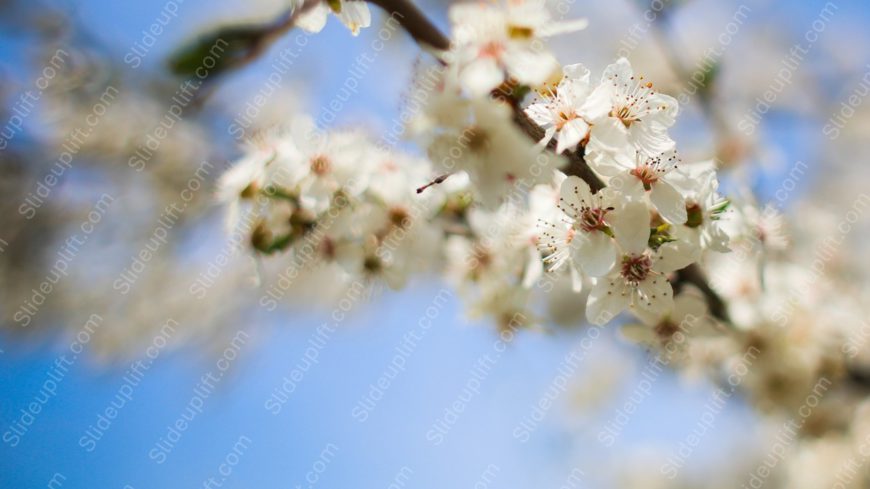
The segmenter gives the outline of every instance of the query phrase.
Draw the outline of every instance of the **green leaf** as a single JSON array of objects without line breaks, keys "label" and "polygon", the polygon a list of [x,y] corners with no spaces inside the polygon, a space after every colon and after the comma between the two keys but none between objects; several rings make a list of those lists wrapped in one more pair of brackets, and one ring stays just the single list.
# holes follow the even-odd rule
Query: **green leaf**
[{"label": "green leaf", "polygon": [[178,49],[168,60],[170,70],[176,75],[188,77],[196,76],[200,77],[206,72],[208,77],[215,76],[246,63],[256,57],[268,44],[275,32],[274,25],[260,25],[258,26],[232,26],[220,28],[213,32],[199,36],[197,39]]}]

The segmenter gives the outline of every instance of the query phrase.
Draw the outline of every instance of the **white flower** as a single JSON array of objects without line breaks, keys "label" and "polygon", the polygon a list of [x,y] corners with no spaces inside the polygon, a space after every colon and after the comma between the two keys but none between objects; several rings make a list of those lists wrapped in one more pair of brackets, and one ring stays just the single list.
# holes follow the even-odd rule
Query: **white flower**
[{"label": "white flower", "polygon": [[552,182],[536,185],[529,194],[529,211],[534,222],[541,222],[539,221],[552,222],[561,219],[563,214],[558,207],[561,196],[561,187],[567,176],[560,171],[554,170]]},{"label": "white flower", "polygon": [[480,282],[494,282],[504,284],[517,284],[529,289],[544,273],[540,255],[536,247],[531,215],[514,205],[508,203],[501,206],[494,212],[479,208],[473,208],[468,211],[468,224],[475,238],[469,239],[459,236],[452,236],[448,241],[448,274],[458,283],[465,281]]},{"label": "white flower", "polygon": [[[360,28],[370,27],[371,17],[367,2],[354,0],[326,0],[319,1],[297,17],[295,24],[304,30],[313,33],[319,32],[324,28],[329,13],[332,12],[354,35],[358,35]],[[306,0],[295,0],[296,8],[301,8]]]},{"label": "white flower", "polygon": [[252,196],[263,187],[267,176],[266,167],[267,163],[273,156],[271,151],[256,151],[244,156],[220,177],[217,184],[217,197],[220,202],[229,203],[235,202],[240,198],[246,198]]},{"label": "white flower", "polygon": [[635,76],[629,63],[625,58],[621,58],[615,63],[605,68],[600,85],[596,87],[590,97],[588,108],[592,125],[587,151],[589,158],[594,161],[604,158],[609,159],[619,159],[630,162],[634,157],[635,149],[650,155],[657,155],[672,150],[675,144],[667,133],[667,129],[674,123],[678,110],[678,102],[674,98],[652,90],[652,84],[639,77]]},{"label": "white flower", "polygon": [[617,159],[608,159],[600,160],[594,167],[596,171],[608,176],[613,176],[609,182],[611,186],[617,189],[631,199],[640,199],[647,193],[651,202],[661,216],[671,224],[684,224],[687,219],[687,212],[685,200],[672,181],[678,177],[677,167],[679,160],[675,151],[653,156],[649,156],[642,152],[636,152],[636,157],[633,163]]},{"label": "white flower", "polygon": [[545,130],[545,135],[540,144],[546,145],[554,136],[557,142],[556,152],[561,153],[567,149],[573,149],[588,135],[590,126],[587,122],[589,115],[588,98],[592,91],[592,87],[589,81],[590,75],[589,70],[579,63],[563,67],[563,77],[553,91],[546,100],[528,105],[525,111],[531,119]]},{"label": "white flower", "polygon": [[358,133],[338,133],[327,135],[318,131],[310,118],[303,117],[294,120],[291,129],[289,144],[282,146],[276,161],[286,169],[286,176],[276,183],[297,193],[300,201],[303,206],[315,212],[321,212],[328,208],[336,192],[340,191],[350,196],[356,196],[365,189],[370,173],[367,166],[371,160],[370,144]]},{"label": "white flower", "polygon": [[621,259],[608,275],[598,278],[589,295],[586,312],[588,321],[601,326],[608,322],[625,309],[629,309],[638,317],[645,321],[650,321],[667,314],[673,309],[673,291],[666,274],[686,266],[693,260],[678,243],[665,243],[653,251],[647,247],[650,235],[650,215],[647,206],[640,202],[630,202],[612,216],[611,223],[617,241],[621,248]]},{"label": "white flower", "polygon": [[711,170],[706,170],[701,172],[674,172],[674,176],[671,180],[681,191],[686,197],[685,204],[687,212],[687,218],[684,224],[673,229],[671,234],[680,239],[684,239],[700,249],[708,249],[718,252],[728,252],[730,237],[722,225],[722,218],[731,202],[717,194],[718,184],[715,172]]},{"label": "white flower", "polygon": [[468,299],[470,314],[474,317],[485,315],[496,319],[500,327],[506,327],[519,319],[519,323],[526,324],[532,321],[532,316],[526,310],[533,286],[543,274],[543,266],[530,231],[534,227],[529,224],[531,216],[518,207],[508,203],[493,212],[474,207],[468,211],[468,222],[472,237],[454,235],[448,238],[446,245],[447,264],[445,272]]},{"label": "white flower", "polygon": [[276,132],[272,132],[257,140],[246,145],[246,154],[218,179],[216,195],[218,201],[228,206],[225,223],[228,231],[234,231],[240,222],[243,202],[254,202],[269,180],[273,169],[270,164],[274,161],[281,136]]},{"label": "white flower", "polygon": [[427,113],[432,129],[427,132],[430,137],[434,134],[428,148],[429,157],[435,166],[445,172],[466,171],[478,198],[486,207],[493,209],[499,205],[521,181],[527,188],[534,184],[547,181],[561,161],[557,156],[543,152],[523,133],[514,125],[510,108],[502,103],[487,99],[466,100],[446,92],[433,100]]},{"label": "white flower", "polygon": [[434,262],[443,243],[443,232],[429,221],[437,210],[436,205],[443,200],[436,191],[420,195],[415,192],[429,170],[417,161],[386,152],[373,167],[373,175],[367,191],[369,212],[367,216],[369,233],[376,237],[377,246],[367,253],[362,262],[368,266],[362,270],[370,276],[381,276],[391,288],[397,289],[405,285],[411,273],[425,271]]},{"label": "white flower", "polygon": [[781,212],[773,206],[769,204],[762,209],[753,206],[747,205],[743,207],[743,215],[746,224],[750,229],[751,236],[766,250],[785,250],[789,245],[789,238],[787,230],[786,221]]},{"label": "white flower", "polygon": [[330,209],[316,220],[312,227],[312,231],[294,247],[294,251],[302,258],[308,261],[321,263],[336,264],[353,278],[357,277],[352,273],[360,268],[357,263],[359,257],[360,239],[370,227],[370,222],[364,218],[366,208],[336,202]]},{"label": "white flower", "polygon": [[428,219],[433,217],[439,208],[446,200],[449,186],[459,183],[460,178],[446,180],[444,185],[436,185],[421,194],[416,190],[430,180],[431,168],[427,161],[395,152],[389,152],[371,148],[370,164],[368,165],[371,173],[366,190],[368,200],[395,214],[394,218],[399,215],[406,215],[410,218]]},{"label": "white flower", "polygon": [[552,20],[543,0],[510,0],[504,7],[480,2],[455,4],[450,7],[449,17],[453,27],[453,48],[446,56],[449,63],[455,66],[462,86],[474,96],[483,96],[499,86],[508,76],[525,85],[536,86],[542,83],[558,69],[558,63],[550,53],[541,49],[538,38],[583,29],[586,25],[585,19],[559,23]]},{"label": "white flower", "polygon": [[525,287],[494,282],[487,282],[481,285],[479,295],[472,300],[468,306],[468,314],[471,319],[477,319],[485,317],[489,317],[494,319],[499,330],[504,331],[512,331],[518,328],[527,327],[539,320],[527,307],[531,299],[531,291]]},{"label": "white flower", "polygon": [[[619,203],[613,193],[605,189],[593,195],[588,184],[577,176],[568,176],[561,185],[558,207],[562,212],[561,221],[556,223],[543,223],[546,228],[539,243],[542,251],[547,254],[545,260],[551,270],[557,269],[567,262],[573,268],[580,268],[589,275],[595,277],[601,276],[609,272],[616,261],[617,251],[609,221],[612,212]],[[577,270],[572,270],[572,274],[577,277]],[[576,281],[575,289],[579,287]]]},{"label": "white flower", "polygon": [[689,338],[708,337],[716,334],[716,329],[708,313],[706,303],[701,293],[695,288],[690,285],[674,299],[674,306],[672,312],[657,318],[646,318],[655,320],[645,323],[629,323],[621,328],[621,332],[627,339],[653,347],[662,346],[671,341],[678,342],[677,347],[683,351],[687,350]]}]

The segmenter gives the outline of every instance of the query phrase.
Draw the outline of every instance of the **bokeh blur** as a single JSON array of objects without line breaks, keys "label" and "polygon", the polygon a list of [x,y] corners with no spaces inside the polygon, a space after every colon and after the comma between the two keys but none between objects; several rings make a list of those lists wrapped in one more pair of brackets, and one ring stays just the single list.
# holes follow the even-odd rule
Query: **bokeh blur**
[{"label": "bokeh blur", "polygon": [[[522,332],[501,352],[498,332],[488,321],[467,319],[454,292],[434,277],[419,277],[401,293],[374,286],[351,308],[341,308],[340,293],[319,281],[275,298],[269,289],[278,279],[227,236],[214,197],[216,180],[241,153],[240,144],[301,110],[330,127],[362,126],[376,136],[390,129],[425,55],[404,32],[389,38],[340,110],[329,109],[357,56],[370,55],[377,28],[353,36],[335,21],[317,36],[290,31],[244,65],[214,76],[195,88],[171,72],[167,60],[182,46],[216,26],[268,23],[289,7],[281,0],[168,0],[129,2],[94,0],[0,0],[0,382],[0,488],[295,487],[419,488],[622,487],[733,487],[764,453],[769,430],[738,394],[726,400],[697,450],[683,458],[679,449],[708,408],[715,387],[701,375],[676,376],[668,370],[650,372],[647,352],[610,329],[574,363],[568,361],[586,336],[582,328],[556,325]],[[662,0],[573,1],[568,16],[589,18],[589,29],[550,42],[561,63],[581,60],[596,72],[621,55],[683,105],[674,137],[689,159],[715,159],[734,172],[724,191],[748,182],[760,203],[770,202],[797,222],[817,209],[842,209],[868,182],[870,111],[862,101],[870,89],[870,5],[859,0],[829,2]],[[863,252],[870,228],[865,217],[849,237],[854,254],[835,265],[841,275],[867,276],[870,265]],[[604,428],[617,424],[613,410],[628,403],[651,374],[656,378],[611,446],[600,443]],[[445,29],[447,2],[425,1],[419,7]],[[682,471],[677,483],[662,469],[669,456]],[[426,320],[435,325],[409,346],[408,337]],[[462,416],[445,414],[458,402]],[[374,11],[375,26],[385,18]]]}]

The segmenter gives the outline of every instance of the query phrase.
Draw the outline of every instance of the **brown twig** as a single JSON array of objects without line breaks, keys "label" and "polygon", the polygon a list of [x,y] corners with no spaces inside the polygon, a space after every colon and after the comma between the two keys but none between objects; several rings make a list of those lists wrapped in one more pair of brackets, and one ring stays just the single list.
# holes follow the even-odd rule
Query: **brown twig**
[{"label": "brown twig", "polygon": [[701,269],[697,264],[693,264],[676,272],[675,282],[676,288],[683,284],[692,284],[704,294],[710,314],[721,321],[730,323],[726,304],[722,299],[711,287]]},{"label": "brown twig", "polygon": [[439,50],[447,50],[450,45],[449,39],[409,0],[367,0],[371,3],[378,6],[392,16],[396,17],[405,30],[412,36],[417,43]]}]

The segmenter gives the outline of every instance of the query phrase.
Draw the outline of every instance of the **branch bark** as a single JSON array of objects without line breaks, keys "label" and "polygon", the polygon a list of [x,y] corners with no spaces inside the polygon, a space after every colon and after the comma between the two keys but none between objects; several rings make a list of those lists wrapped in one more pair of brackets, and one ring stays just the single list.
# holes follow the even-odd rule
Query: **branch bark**
[{"label": "branch bark", "polygon": [[376,5],[392,16],[395,16],[404,29],[412,36],[417,43],[429,47],[439,50],[445,50],[449,49],[450,41],[410,0],[367,0],[372,4]]},{"label": "branch bark", "polygon": [[727,306],[720,296],[712,289],[700,267],[696,264],[692,264],[687,267],[678,271],[675,278],[674,284],[677,289],[683,284],[692,284],[704,294],[707,304],[709,313],[714,317],[726,323],[730,323],[730,319],[727,311]]}]

